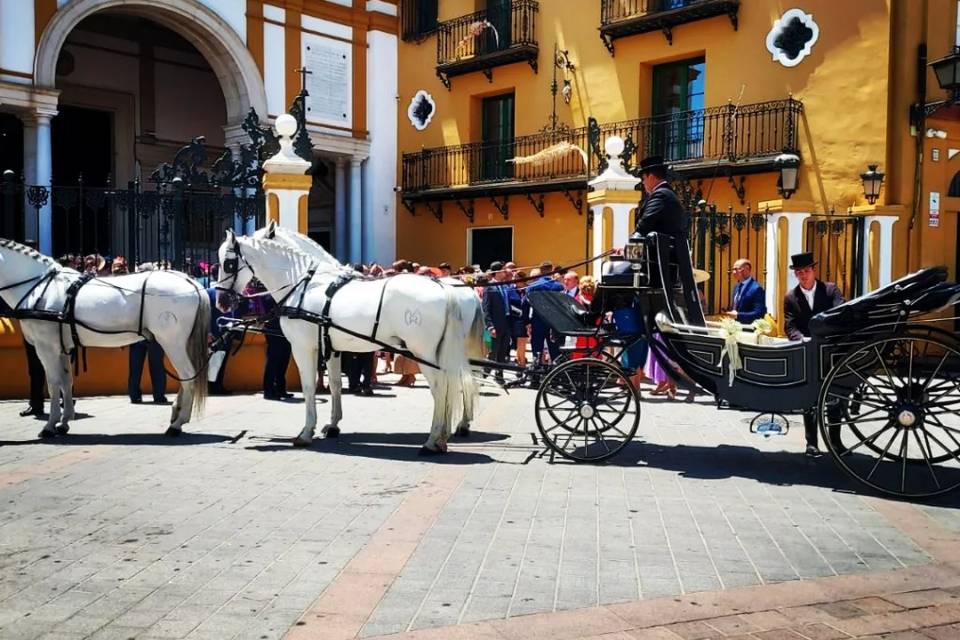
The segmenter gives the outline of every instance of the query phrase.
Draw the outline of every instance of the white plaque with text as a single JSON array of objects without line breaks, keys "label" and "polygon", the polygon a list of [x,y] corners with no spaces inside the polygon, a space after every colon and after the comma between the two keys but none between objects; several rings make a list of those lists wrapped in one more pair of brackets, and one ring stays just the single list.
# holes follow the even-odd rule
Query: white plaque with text
[{"label": "white plaque with text", "polygon": [[306,101],[307,110],[306,119],[310,122],[348,128],[352,126],[352,52],[350,43],[313,34],[303,33],[302,38],[302,63],[311,73],[306,76],[306,87],[309,95]]}]

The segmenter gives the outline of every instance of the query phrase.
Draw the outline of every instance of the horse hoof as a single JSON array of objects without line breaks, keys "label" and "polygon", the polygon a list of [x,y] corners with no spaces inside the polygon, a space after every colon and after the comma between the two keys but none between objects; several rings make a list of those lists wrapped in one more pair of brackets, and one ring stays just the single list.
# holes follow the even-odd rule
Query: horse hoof
[{"label": "horse hoof", "polygon": [[173,427],[169,427],[165,432],[165,436],[172,437],[178,437],[182,434],[182,430]]},{"label": "horse hoof", "polygon": [[295,448],[304,448],[312,446],[312,439],[309,440],[298,437],[293,439],[292,443]]},{"label": "horse hoof", "polygon": [[339,427],[331,426],[332,427],[325,428],[323,432],[325,438],[335,438],[339,437],[340,433]]},{"label": "horse hoof", "polygon": [[69,426],[64,424],[65,425],[58,425],[55,429],[56,433],[62,435],[66,435],[69,431]]},{"label": "horse hoof", "polygon": [[471,432],[469,426],[461,426],[456,429],[455,434],[456,436],[465,438],[469,437]]},{"label": "horse hoof", "polygon": [[39,434],[39,438],[44,439],[50,439],[55,438],[57,434],[56,430],[49,429],[43,429]]},{"label": "horse hoof", "polygon": [[446,452],[439,449],[435,450],[430,448],[426,446],[422,446],[418,453],[419,456],[425,456],[423,457],[441,455]]}]

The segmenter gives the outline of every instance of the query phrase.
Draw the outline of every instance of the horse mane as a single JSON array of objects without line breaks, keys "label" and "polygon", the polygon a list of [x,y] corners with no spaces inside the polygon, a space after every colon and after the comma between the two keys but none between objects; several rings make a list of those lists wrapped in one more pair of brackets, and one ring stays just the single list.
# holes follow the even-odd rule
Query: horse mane
[{"label": "horse mane", "polygon": [[285,227],[277,226],[274,231],[276,235],[281,235],[296,238],[303,242],[310,244],[319,256],[310,256],[313,257],[320,257],[328,261],[333,264],[340,266],[345,266],[339,260],[320,245],[308,236],[297,231]]},{"label": "horse mane", "polygon": [[266,238],[259,238],[247,237],[246,240],[251,243],[256,243],[293,261],[299,263],[305,268],[315,261],[314,257],[293,246],[288,243]]},{"label": "horse mane", "polygon": [[0,238],[0,247],[8,249],[32,258],[37,261],[46,266],[61,266],[56,261],[49,257],[30,247],[9,239]]}]

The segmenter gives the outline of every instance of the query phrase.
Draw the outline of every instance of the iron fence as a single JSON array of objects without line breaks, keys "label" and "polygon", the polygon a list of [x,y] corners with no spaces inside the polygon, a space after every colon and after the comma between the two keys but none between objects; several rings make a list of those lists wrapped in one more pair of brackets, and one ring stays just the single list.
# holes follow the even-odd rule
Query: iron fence
[{"label": "iron fence", "polygon": [[195,187],[181,180],[145,185],[138,180],[123,187],[87,187],[82,184],[45,186],[24,184],[7,176],[0,187],[0,217],[4,221],[3,235],[19,241],[36,244],[42,217],[49,210],[52,233],[53,256],[98,254],[106,257],[123,256],[131,266],[147,262],[162,262],[176,269],[190,272],[193,265],[217,262],[216,251],[223,239],[225,229],[248,230],[264,224],[265,210],[263,192],[254,188]]},{"label": "iron fence", "polygon": [[863,293],[862,268],[864,258],[863,235],[863,217],[857,216],[824,215],[811,217],[806,221],[805,250],[811,252],[818,263],[818,275],[821,280],[836,283],[846,298],[851,299]]},{"label": "iron fence", "polygon": [[[633,146],[633,160],[638,156],[660,154],[683,170],[684,163],[734,162],[747,159],[770,158],[785,151],[799,153],[797,126],[802,110],[802,102],[790,99],[735,106],[729,105],[654,117],[574,129],[559,128],[500,142],[482,142],[446,147],[428,148],[403,155],[401,185],[405,193],[509,181],[544,181],[588,178],[588,163],[602,168],[606,165],[601,146],[604,137],[619,135]],[[519,156],[534,160],[523,164],[508,161]],[[594,156],[584,161],[585,152],[591,152]]]},{"label": "iron fence", "polygon": [[707,0],[601,0],[601,25],[606,25],[628,19],[644,16],[658,12],[684,8],[705,2]]},{"label": "iron fence", "polygon": [[689,229],[689,239],[694,267],[710,273],[711,277],[704,285],[705,314],[717,314],[732,308],[733,290],[736,284],[732,271],[733,265],[738,259],[745,258],[751,262],[753,276],[762,286],[767,287],[766,258],[766,214],[753,211],[735,212],[732,208],[726,211],[718,211],[715,206],[697,208],[690,212]]},{"label": "iron fence", "polygon": [[508,3],[439,23],[437,27],[437,64],[440,66],[507,50],[513,47],[537,46],[536,29],[536,19],[540,5],[534,0],[513,0]]},{"label": "iron fence", "polygon": [[673,163],[723,161],[734,161],[775,156],[784,152],[799,153],[797,127],[802,111],[802,103],[792,98],[783,100],[737,105],[731,103],[721,106],[654,116],[635,120],[602,125],[599,129],[602,136],[617,135],[625,139],[629,138],[640,155],[662,155],[666,161]]}]

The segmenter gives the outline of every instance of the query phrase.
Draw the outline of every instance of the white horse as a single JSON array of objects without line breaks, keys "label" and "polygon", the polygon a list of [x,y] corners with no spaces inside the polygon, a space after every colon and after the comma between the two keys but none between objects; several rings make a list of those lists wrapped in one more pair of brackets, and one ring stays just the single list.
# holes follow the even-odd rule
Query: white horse
[{"label": "white horse", "polygon": [[[484,325],[482,306],[472,287],[464,286],[463,282],[454,278],[441,278],[440,282],[454,289],[465,331],[464,339],[467,343],[468,357],[480,359],[486,357],[482,350]],[[253,234],[254,238],[275,240],[289,245],[312,257],[320,263],[332,269],[355,273],[350,267],[344,265],[317,243],[307,236],[288,228],[282,227],[271,221],[266,227],[259,229]],[[463,373],[461,384],[463,395],[463,411],[455,432],[459,436],[469,436],[471,424],[474,418],[478,399],[478,389],[470,367],[466,367]],[[338,407],[340,401],[338,396],[335,401]]]},{"label": "white horse", "polygon": [[[451,290],[423,277],[404,275],[387,279],[350,281],[336,293],[329,308],[329,317],[333,324],[363,336],[374,337],[395,349],[405,349],[416,357],[438,367],[422,366],[434,399],[434,412],[429,436],[421,451],[425,453],[445,452],[455,411],[460,401],[462,371],[467,367],[463,327],[455,295]],[[239,237],[229,230],[218,254],[222,267],[217,299],[218,306],[225,309],[236,306],[240,293],[255,275],[284,306],[302,310],[320,316],[326,306],[328,286],[340,275],[340,271],[287,244],[267,239]],[[295,446],[310,446],[316,426],[315,390],[318,361],[323,344],[318,323],[282,316],[280,322],[282,331],[291,343],[293,355],[299,369],[306,410],[306,424],[294,441]],[[339,436],[339,422],[342,418],[340,366],[339,358],[331,357],[328,362],[331,397],[331,421],[323,430],[325,437]],[[332,327],[329,332],[333,352],[373,352],[382,346]],[[314,276],[309,276],[310,267],[316,268]]]},{"label": "white horse", "polygon": [[[210,321],[210,300],[205,290],[187,275],[170,271],[152,271],[127,275],[92,279],[77,291],[75,301],[76,332],[81,345],[76,345],[69,325],[55,320],[22,319],[21,326],[25,339],[34,346],[43,365],[50,396],[50,417],[39,435],[44,438],[67,433],[74,414],[72,391],[73,380],[68,354],[75,346],[120,347],[147,339],[155,339],[169,358],[181,381],[166,435],[177,436],[190,418],[194,407],[201,411],[206,397],[207,339]],[[7,305],[16,310],[46,311],[54,315],[63,311],[69,286],[81,277],[76,270],[61,267],[54,260],[12,240],[0,239],[0,294]],[[60,400],[63,396],[62,423]]]}]

